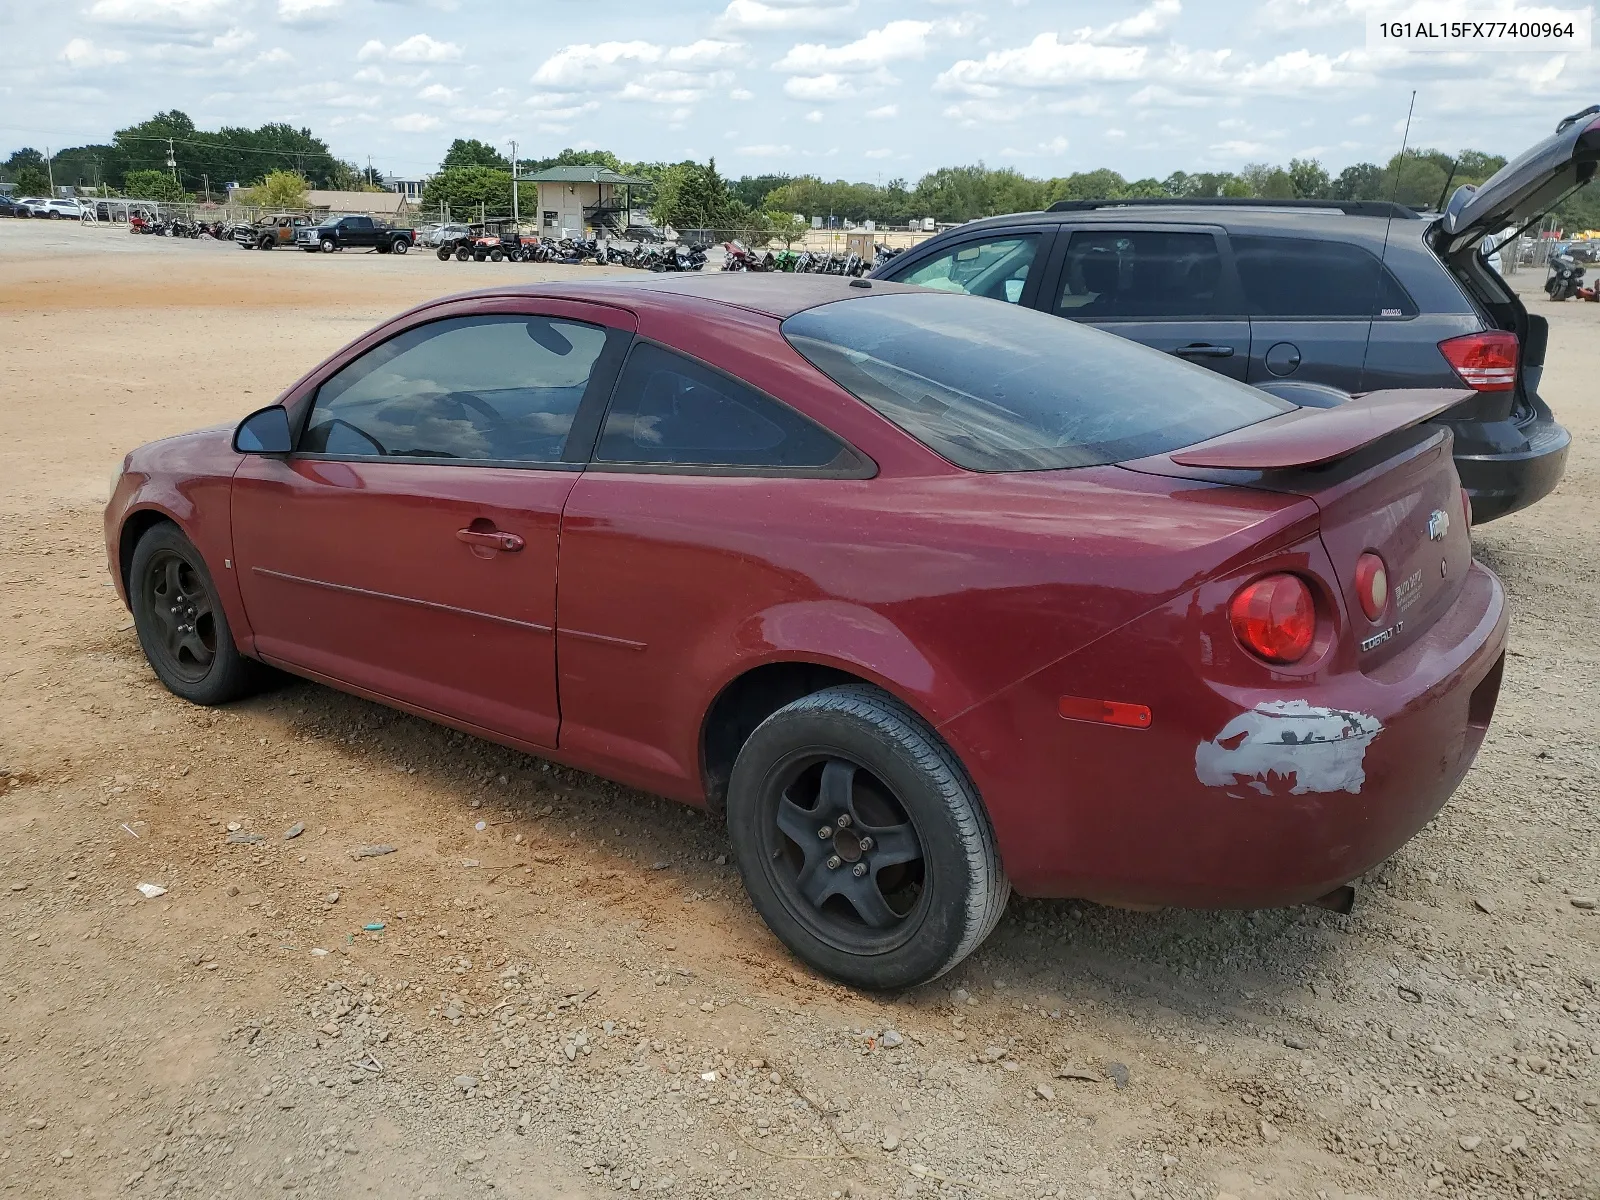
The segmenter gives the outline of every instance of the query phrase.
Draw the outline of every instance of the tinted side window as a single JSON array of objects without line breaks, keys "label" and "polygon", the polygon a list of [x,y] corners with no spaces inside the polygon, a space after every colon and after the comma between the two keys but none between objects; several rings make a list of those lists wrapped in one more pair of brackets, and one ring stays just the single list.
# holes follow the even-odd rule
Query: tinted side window
[{"label": "tinted side window", "polygon": [[1056,309],[1058,315],[1077,320],[1155,319],[1224,315],[1228,306],[1222,300],[1223,270],[1216,240],[1210,233],[1190,232],[1094,230],[1073,233],[1063,265],[1062,286]]},{"label": "tinted side window", "polygon": [[1039,235],[1017,235],[987,241],[966,243],[891,276],[897,282],[1018,303],[1040,244]]},{"label": "tinted side window", "polygon": [[733,380],[680,355],[646,342],[633,348],[619,378],[595,455],[597,461],[624,464],[660,464],[770,468],[824,468],[840,458],[844,448],[831,436],[804,417]]},{"label": "tinted side window", "polygon": [[299,447],[301,451],[359,457],[397,457],[546,462],[559,462],[575,414],[607,335],[603,328],[562,319],[509,315],[452,318],[413,328],[366,352],[321,385]]},{"label": "tinted side window", "polygon": [[1356,318],[1416,316],[1417,308],[1390,272],[1367,250],[1350,244],[1298,238],[1232,236],[1231,241],[1248,312],[1253,316],[1284,318]]}]

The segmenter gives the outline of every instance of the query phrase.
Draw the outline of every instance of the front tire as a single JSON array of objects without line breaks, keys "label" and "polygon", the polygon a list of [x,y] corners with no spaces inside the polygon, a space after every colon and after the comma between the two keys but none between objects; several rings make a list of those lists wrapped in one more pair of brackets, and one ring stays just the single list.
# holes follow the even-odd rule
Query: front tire
[{"label": "front tire", "polygon": [[339,248],[334,241],[330,239],[323,239],[320,243],[321,252],[326,253],[333,253]]},{"label": "front tire", "polygon": [[135,548],[127,581],[137,635],[151,668],[170,692],[197,705],[219,705],[248,694],[259,686],[265,669],[239,653],[205,561],[186,536],[173,524],[159,524],[146,532]]},{"label": "front tire", "polygon": [[950,970],[982,943],[1003,914],[1010,890],[983,806],[963,767],[930,727],[910,709],[876,687],[853,683],[816,692],[781,708],[756,728],[739,754],[729,784],[728,829],[738,865],[751,900],[772,931],[808,965],[847,984],[874,990],[905,988],[927,982]]}]

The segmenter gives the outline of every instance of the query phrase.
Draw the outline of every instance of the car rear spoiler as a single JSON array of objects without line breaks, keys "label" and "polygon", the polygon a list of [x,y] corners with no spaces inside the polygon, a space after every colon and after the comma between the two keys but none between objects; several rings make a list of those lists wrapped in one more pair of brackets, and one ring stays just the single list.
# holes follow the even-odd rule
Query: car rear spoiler
[{"label": "car rear spoiler", "polygon": [[1331,408],[1302,408],[1264,420],[1168,455],[1169,460],[1184,466],[1226,469],[1265,470],[1313,467],[1346,457],[1392,434],[1433,419],[1478,393],[1464,389],[1397,389],[1376,391],[1352,397],[1349,403]]}]

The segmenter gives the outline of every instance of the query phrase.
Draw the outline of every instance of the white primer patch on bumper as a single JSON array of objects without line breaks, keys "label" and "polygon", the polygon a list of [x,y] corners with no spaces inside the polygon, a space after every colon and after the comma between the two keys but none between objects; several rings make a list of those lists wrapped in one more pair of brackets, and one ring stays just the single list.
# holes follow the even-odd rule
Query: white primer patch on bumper
[{"label": "white primer patch on bumper", "polygon": [[1366,748],[1383,728],[1377,718],[1357,712],[1314,706],[1304,700],[1265,702],[1229,721],[1214,740],[1202,742],[1196,748],[1196,771],[1199,781],[1207,786],[1250,789],[1262,795],[1296,795],[1344,791],[1357,795],[1365,782],[1364,759]]}]

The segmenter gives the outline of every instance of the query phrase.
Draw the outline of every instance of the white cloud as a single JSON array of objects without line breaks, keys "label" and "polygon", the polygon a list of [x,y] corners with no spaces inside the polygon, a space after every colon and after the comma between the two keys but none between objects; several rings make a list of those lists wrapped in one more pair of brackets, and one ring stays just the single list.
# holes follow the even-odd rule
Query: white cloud
[{"label": "white cloud", "polygon": [[426,101],[441,103],[452,102],[461,89],[447,87],[441,84],[431,84],[418,92],[417,99]]},{"label": "white cloud", "polygon": [[431,131],[440,128],[443,123],[440,119],[434,116],[420,113],[413,113],[393,118],[390,122],[391,126],[399,131],[414,133]]},{"label": "white cloud", "polygon": [[1236,77],[1239,86],[1247,89],[1282,93],[1340,86],[1352,86],[1362,81],[1362,74],[1346,69],[1351,55],[1345,54],[1331,57],[1302,49],[1280,55],[1266,63],[1244,69]]},{"label": "white cloud", "polygon": [[1066,153],[1069,143],[1067,137],[1059,135],[1047,141],[1041,142],[1030,148],[1023,149],[1011,147],[1004,148],[999,152],[1001,156],[1017,158],[1058,157]]},{"label": "white cloud", "polygon": [[824,113],[820,110],[812,110],[805,114],[805,120],[811,123],[821,123],[824,119]]},{"label": "white cloud", "polygon": [[343,5],[343,0],[278,0],[277,11],[280,19],[289,23],[314,23],[328,20],[335,16]]},{"label": "white cloud", "polygon": [[1268,152],[1270,148],[1266,143],[1244,140],[1229,140],[1210,145],[1210,149],[1214,154],[1231,159],[1243,159],[1261,155]]},{"label": "white cloud", "polygon": [[755,93],[743,87],[736,87],[729,92],[729,99],[739,102],[745,102],[755,98]]},{"label": "white cloud", "polygon": [[87,39],[73,38],[63,49],[61,57],[70,67],[85,69],[96,68],[126,62],[129,56],[124,51],[99,47]]},{"label": "white cloud", "polygon": [[816,75],[832,72],[858,72],[878,69],[893,61],[924,58],[929,49],[932,38],[937,35],[957,32],[960,27],[953,22],[937,22],[900,20],[890,22],[880,29],[871,30],[855,41],[836,47],[815,43],[798,43],[773,65],[775,69],[793,74]]},{"label": "white cloud", "polygon": [[787,144],[761,143],[737,148],[736,153],[751,157],[773,158],[778,157],[791,157],[794,153],[793,147]]},{"label": "white cloud", "polygon": [[293,56],[286,50],[281,47],[274,47],[258,55],[254,61],[256,64],[267,65],[277,65],[286,64],[294,61]]},{"label": "white cloud", "polygon": [[867,111],[864,115],[869,119],[880,120],[897,117],[899,113],[899,105],[890,103]]},{"label": "white cloud", "polygon": [[555,90],[572,91],[597,90],[607,85],[625,82],[642,66],[658,66],[680,69],[703,69],[735,63],[743,57],[743,46],[737,42],[702,39],[688,45],[669,47],[643,41],[573,44],[561,48],[539,65],[532,77],[533,83]]},{"label": "white cloud", "polygon": [[830,73],[816,76],[793,76],[786,80],[783,87],[784,93],[792,98],[812,102],[844,100],[855,96],[859,93],[853,83],[842,75]]},{"label": "white cloud", "polygon": [[935,85],[939,90],[963,92],[974,96],[997,96],[1003,88],[1062,88],[1092,82],[1128,81],[1140,78],[1149,56],[1146,47],[1104,46],[1085,41],[1061,42],[1055,32],[1044,32],[1025,47],[990,52],[982,60],[959,60],[937,77]]},{"label": "white cloud", "polygon": [[104,23],[131,26],[198,29],[228,21],[240,6],[235,0],[95,0],[87,12],[90,18]]},{"label": "white cloud", "polygon": [[1107,41],[1136,40],[1149,38],[1165,31],[1181,11],[1181,0],[1154,0],[1151,4],[1130,17],[1119,20],[1097,30],[1087,28],[1077,31],[1080,40]]},{"label": "white cloud", "polygon": [[856,0],[841,0],[837,2],[816,2],[781,0],[770,2],[763,0],[731,0],[725,10],[713,23],[713,28],[720,32],[766,32],[832,28],[856,11]]},{"label": "white cloud", "polygon": [[504,122],[511,114],[508,110],[489,107],[461,107],[452,110],[450,115],[454,119],[463,123],[496,124]]},{"label": "white cloud", "polygon": [[437,40],[426,34],[418,33],[392,46],[387,46],[381,41],[373,39],[363,44],[357,55],[357,60],[363,62],[378,60],[408,63],[439,63],[459,61],[463,55],[461,47],[451,42]]},{"label": "white cloud", "polygon": [[864,157],[870,160],[885,159],[892,157],[895,152],[891,149],[880,148],[869,150],[864,153]]}]

